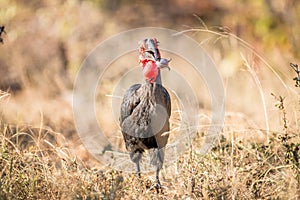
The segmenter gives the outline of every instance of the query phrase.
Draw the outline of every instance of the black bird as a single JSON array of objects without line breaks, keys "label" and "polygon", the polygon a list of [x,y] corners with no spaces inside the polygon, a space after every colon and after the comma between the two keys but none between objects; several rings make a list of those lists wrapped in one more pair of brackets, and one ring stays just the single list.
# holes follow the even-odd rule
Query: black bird
[{"label": "black bird", "polygon": [[164,148],[166,145],[168,140],[170,127],[169,120],[171,113],[171,103],[170,96],[167,90],[162,86],[160,70],[164,68],[170,69],[168,65],[170,61],[161,57],[158,47],[158,41],[154,38],[152,39],[146,39],[140,42],[139,51],[139,62],[142,68],[144,80],[143,84],[136,84],[130,87],[125,94],[121,106],[121,112],[120,121],[121,129],[127,150],[130,152],[130,158],[136,165],[137,174],[140,178],[140,167],[139,162],[142,156],[142,153],[146,150],[150,151],[151,164],[155,166],[156,172],[156,180],[155,187],[157,191],[161,188],[159,177],[159,172],[163,165],[164,159]]}]

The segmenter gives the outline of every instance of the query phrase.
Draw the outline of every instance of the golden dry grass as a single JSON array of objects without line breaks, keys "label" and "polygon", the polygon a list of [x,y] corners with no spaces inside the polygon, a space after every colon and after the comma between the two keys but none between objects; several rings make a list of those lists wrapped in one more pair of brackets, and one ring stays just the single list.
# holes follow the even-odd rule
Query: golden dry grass
[{"label": "golden dry grass", "polygon": [[176,162],[162,171],[162,177],[163,193],[158,194],[153,190],[149,190],[152,183],[152,174],[143,174],[140,180],[135,175],[94,166],[89,166],[78,158],[69,148],[56,141],[64,141],[61,134],[47,130],[28,127],[14,127],[10,125],[1,124],[1,149],[0,153],[1,179],[1,199],[128,199],[180,199],[184,198],[201,199],[224,199],[228,198],[251,199],[264,198],[295,199],[299,198],[299,136],[292,132],[273,133],[270,138],[270,142],[265,144],[248,141],[235,140],[235,130],[227,131],[229,138],[222,137],[218,143],[210,153],[205,156],[196,153],[200,143],[195,140],[192,149],[180,156]]},{"label": "golden dry grass", "polygon": [[[134,174],[118,171],[102,166],[87,155],[84,149],[80,149],[80,142],[73,139],[67,138],[61,133],[45,128],[44,123],[52,120],[46,119],[42,120],[40,127],[36,128],[26,125],[12,125],[5,123],[2,119],[0,139],[1,146],[0,155],[1,182],[0,187],[1,193],[1,199],[131,199],[225,199],[229,198],[236,199],[299,199],[300,173],[299,151],[300,140],[296,127],[287,122],[288,109],[283,98],[273,95],[273,105],[282,125],[275,131],[269,131],[257,128],[242,113],[227,112],[223,132],[218,142],[210,153],[204,156],[197,153],[201,146],[202,137],[208,129],[204,125],[209,123],[208,115],[202,119],[198,135],[193,141],[189,149],[172,164],[162,170],[162,178],[163,192],[158,194],[153,190],[149,190],[153,180],[153,173],[143,174],[140,180]],[[179,116],[173,116],[173,125],[180,119],[178,112],[179,107],[174,106],[172,111]],[[1,101],[8,105],[9,93],[2,92]],[[269,133],[269,141],[265,136]]]}]

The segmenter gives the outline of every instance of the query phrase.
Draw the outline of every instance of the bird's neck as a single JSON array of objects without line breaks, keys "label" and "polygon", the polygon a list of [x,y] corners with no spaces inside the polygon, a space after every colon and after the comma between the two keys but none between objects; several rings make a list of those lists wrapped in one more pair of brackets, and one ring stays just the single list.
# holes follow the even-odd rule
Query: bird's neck
[{"label": "bird's neck", "polygon": [[[161,74],[160,70],[159,69],[157,77],[155,81],[156,84],[158,84],[162,85]],[[144,76],[143,78],[143,82],[145,83],[150,82],[146,80]]]},{"label": "bird's neck", "polygon": [[158,84],[162,85],[161,77],[161,73],[159,69],[157,77],[155,81],[156,84]]}]

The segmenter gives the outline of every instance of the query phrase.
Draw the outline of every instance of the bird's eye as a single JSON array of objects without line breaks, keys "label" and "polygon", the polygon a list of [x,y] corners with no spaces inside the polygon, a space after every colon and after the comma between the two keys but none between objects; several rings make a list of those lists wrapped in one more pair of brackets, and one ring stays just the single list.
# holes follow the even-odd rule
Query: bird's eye
[{"label": "bird's eye", "polygon": [[[155,53],[152,50],[147,50],[147,51],[145,51],[145,53],[149,53],[147,55],[144,56],[147,57],[149,55],[150,56],[151,55],[151,58],[155,58]],[[150,55],[149,54],[150,54]]]}]

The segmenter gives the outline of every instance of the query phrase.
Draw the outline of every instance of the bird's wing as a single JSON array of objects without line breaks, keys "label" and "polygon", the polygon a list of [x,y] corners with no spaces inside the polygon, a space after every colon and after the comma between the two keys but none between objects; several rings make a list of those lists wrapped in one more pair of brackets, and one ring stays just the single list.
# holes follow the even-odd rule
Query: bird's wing
[{"label": "bird's wing", "polygon": [[134,84],[125,92],[121,106],[120,126],[121,125],[122,126],[123,121],[129,116],[130,116],[135,108],[140,102],[140,98],[137,94],[137,90],[141,87],[141,84]]},{"label": "bird's wing", "polygon": [[121,106],[121,110],[120,123],[123,135],[127,149],[132,152],[138,151],[142,151],[151,147],[157,147],[157,145],[154,137],[149,137],[144,138],[140,136],[141,137],[133,137],[135,136],[146,134],[149,132],[149,127],[144,124],[136,124],[138,123],[136,118],[136,114],[140,112],[139,104],[141,103],[142,99],[139,89],[141,88],[141,84],[135,84],[128,89],[125,94]]},{"label": "bird's wing", "polygon": [[164,107],[165,107],[169,117],[171,116],[171,101],[170,96],[168,92],[162,85],[158,84],[156,84],[155,94],[156,102],[160,104]]},{"label": "bird's wing", "polygon": [[158,147],[161,148],[165,147],[167,143],[169,136],[169,134],[164,134],[164,133],[169,131],[170,129],[169,119],[171,115],[171,101],[170,96],[168,92],[162,85],[158,84],[157,83],[155,90],[155,95],[156,103],[159,104],[163,107],[164,107],[167,115],[165,119],[166,120],[163,125],[162,129],[160,130],[158,134],[155,135],[155,137]]}]

